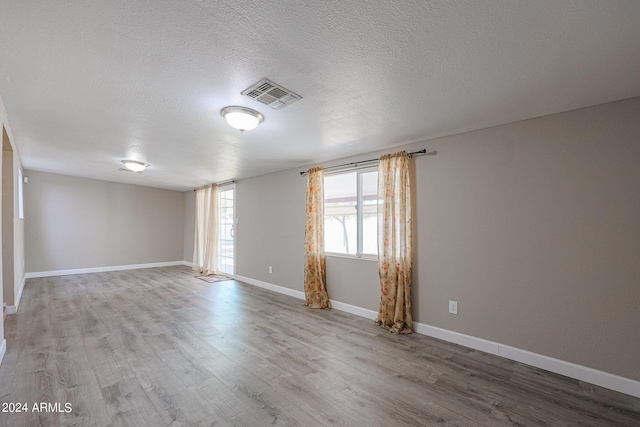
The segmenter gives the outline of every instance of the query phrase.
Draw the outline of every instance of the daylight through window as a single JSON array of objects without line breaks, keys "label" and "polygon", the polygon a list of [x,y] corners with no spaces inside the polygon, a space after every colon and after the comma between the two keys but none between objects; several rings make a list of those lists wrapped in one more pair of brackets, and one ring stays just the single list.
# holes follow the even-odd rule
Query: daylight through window
[{"label": "daylight through window", "polygon": [[377,198],[377,167],[359,170],[324,175],[324,228],[325,252],[357,256],[366,255],[377,256],[377,206],[379,202]]}]

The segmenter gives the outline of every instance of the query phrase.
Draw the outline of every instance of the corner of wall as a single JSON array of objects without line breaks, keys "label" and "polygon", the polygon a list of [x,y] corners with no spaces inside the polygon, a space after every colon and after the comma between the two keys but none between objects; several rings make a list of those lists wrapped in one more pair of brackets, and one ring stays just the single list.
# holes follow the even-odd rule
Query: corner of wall
[{"label": "corner of wall", "polygon": [[6,352],[6,341],[3,337],[2,340],[0,344],[0,366],[2,363],[3,359]]},{"label": "corner of wall", "polygon": [[20,285],[19,288],[15,295],[16,295],[14,305],[7,306],[7,314],[12,315],[17,313],[24,288],[26,281],[26,275],[24,275],[20,282],[19,281]]},{"label": "corner of wall", "polygon": [[183,228],[183,261],[189,265],[191,264],[193,257],[194,238],[195,226],[195,206],[196,200],[194,191],[189,190],[184,193]]}]

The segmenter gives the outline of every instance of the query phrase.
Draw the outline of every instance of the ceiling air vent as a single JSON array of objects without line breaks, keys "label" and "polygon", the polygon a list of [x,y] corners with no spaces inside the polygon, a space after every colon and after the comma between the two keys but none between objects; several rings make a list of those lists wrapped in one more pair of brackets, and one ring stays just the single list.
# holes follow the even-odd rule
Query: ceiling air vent
[{"label": "ceiling air vent", "polygon": [[240,93],[242,94],[256,100],[276,110],[281,109],[302,98],[302,97],[288,90],[281,86],[276,84],[265,78]]}]

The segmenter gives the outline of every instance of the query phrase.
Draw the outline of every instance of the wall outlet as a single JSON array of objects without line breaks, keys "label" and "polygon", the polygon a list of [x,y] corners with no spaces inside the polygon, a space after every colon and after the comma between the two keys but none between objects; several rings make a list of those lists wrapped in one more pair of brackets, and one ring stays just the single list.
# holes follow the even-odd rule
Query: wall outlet
[{"label": "wall outlet", "polygon": [[458,315],[458,302],[456,301],[449,301],[449,313]]},{"label": "wall outlet", "polygon": [[269,274],[272,274],[273,272],[272,266],[269,266]]}]

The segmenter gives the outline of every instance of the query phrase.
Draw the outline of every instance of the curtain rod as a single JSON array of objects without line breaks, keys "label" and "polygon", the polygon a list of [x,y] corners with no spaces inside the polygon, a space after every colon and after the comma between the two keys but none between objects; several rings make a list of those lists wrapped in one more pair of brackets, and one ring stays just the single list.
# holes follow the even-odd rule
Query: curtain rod
[{"label": "curtain rod", "polygon": [[[361,165],[380,161],[377,157],[376,159],[372,159],[355,162],[347,163],[328,167],[324,169],[325,171],[344,167],[349,166],[357,167]],[[418,151],[407,153],[410,158],[416,155],[424,154],[427,155],[436,155],[438,151],[433,151],[426,154],[426,148]],[[308,171],[300,171],[300,175],[308,174]]]},{"label": "curtain rod", "polygon": [[[216,183],[215,185],[219,186],[233,183],[237,183],[236,182],[235,178],[234,180],[222,181],[224,182]],[[210,184],[208,185],[202,186],[195,189],[192,191],[197,191],[198,189],[205,188],[214,184]]]}]

